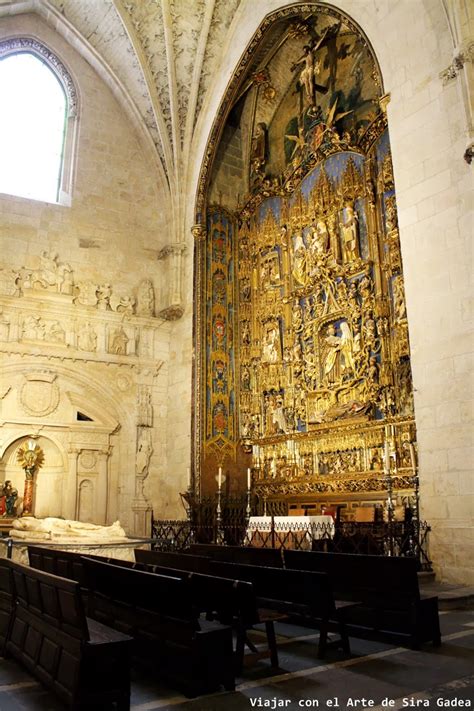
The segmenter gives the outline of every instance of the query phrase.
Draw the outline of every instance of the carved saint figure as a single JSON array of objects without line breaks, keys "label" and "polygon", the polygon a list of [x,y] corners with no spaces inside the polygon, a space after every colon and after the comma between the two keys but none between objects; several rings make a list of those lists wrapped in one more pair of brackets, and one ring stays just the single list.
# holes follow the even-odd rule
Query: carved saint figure
[{"label": "carved saint figure", "polygon": [[80,350],[85,351],[94,352],[97,347],[97,335],[94,329],[90,323],[88,323],[83,327],[81,328],[78,334],[77,339],[77,345]]},{"label": "carved saint figure", "polygon": [[303,314],[301,305],[297,302],[293,305],[292,316],[292,328],[295,333],[300,333],[303,329]]},{"label": "carved saint figure", "polygon": [[340,345],[341,351],[341,371],[343,375],[349,375],[354,373],[355,366],[354,359],[354,348],[353,337],[349,326],[346,321],[342,321],[340,325],[341,333]]},{"label": "carved saint figure", "polygon": [[358,233],[358,216],[352,206],[348,205],[343,209],[343,219],[341,227],[343,245],[344,261],[347,263],[351,262],[359,258]]},{"label": "carved saint figure", "polygon": [[277,395],[272,401],[271,405],[272,411],[271,416],[272,418],[273,430],[276,434],[287,433],[287,426],[286,419],[284,411],[283,403],[283,399],[281,395]]},{"label": "carved saint figure", "polygon": [[127,351],[127,346],[129,339],[122,326],[115,328],[111,338],[110,349],[110,353],[118,355],[126,355]]},{"label": "carved saint figure", "polygon": [[48,331],[45,337],[51,342],[56,343],[65,343],[65,339],[66,335],[64,330],[58,320],[50,323]]},{"label": "carved saint figure", "polygon": [[138,438],[136,460],[136,472],[137,476],[145,478],[148,474],[148,468],[153,448],[150,441],[148,432],[141,428]]},{"label": "carved saint figure", "polygon": [[267,157],[267,130],[265,122],[260,122],[256,124],[255,133],[252,137],[250,158],[250,162],[254,172],[259,173],[265,164]]},{"label": "carved saint figure", "polygon": [[243,391],[250,391],[251,387],[251,374],[249,369],[247,366],[243,366],[241,372],[241,387]]},{"label": "carved saint figure", "polygon": [[3,487],[0,491],[0,516],[12,517],[16,515],[16,501],[18,497],[18,491],[12,484],[11,480],[6,480]]},{"label": "carved saint figure", "polygon": [[306,271],[307,267],[306,262],[307,257],[305,244],[301,233],[297,233],[295,239],[293,257],[293,276],[296,282],[301,285],[305,285],[306,281]]},{"label": "carved saint figure", "polygon": [[279,336],[278,331],[275,325],[270,326],[265,333],[265,338],[263,343],[262,356],[262,362],[275,363],[279,360]]},{"label": "carved saint figure", "polygon": [[330,324],[327,328],[326,335],[324,339],[325,346],[323,354],[323,378],[326,383],[334,383],[340,378],[340,362],[341,338],[336,335],[336,328],[334,324]]},{"label": "carved saint figure", "polygon": [[153,285],[149,278],[141,281],[138,289],[136,313],[139,315],[150,316],[154,316],[155,298]]},{"label": "carved saint figure", "polygon": [[400,275],[394,279],[392,284],[393,286],[394,315],[396,322],[400,322],[406,320],[406,306],[403,279]]}]

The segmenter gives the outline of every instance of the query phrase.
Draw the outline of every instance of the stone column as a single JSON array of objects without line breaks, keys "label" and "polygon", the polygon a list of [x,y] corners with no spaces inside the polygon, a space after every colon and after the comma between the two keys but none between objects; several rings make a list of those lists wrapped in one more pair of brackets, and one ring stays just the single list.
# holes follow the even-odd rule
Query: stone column
[{"label": "stone column", "polygon": [[108,449],[98,451],[98,473],[96,497],[96,504],[95,508],[96,512],[97,523],[103,525],[107,525],[108,497],[108,460],[111,453],[111,448],[106,448]]},{"label": "stone column", "polygon": [[78,459],[81,449],[76,447],[70,447],[68,451],[68,460],[69,466],[64,480],[63,497],[63,504],[62,508],[64,517],[67,519],[77,520],[78,513],[77,508],[77,481]]}]

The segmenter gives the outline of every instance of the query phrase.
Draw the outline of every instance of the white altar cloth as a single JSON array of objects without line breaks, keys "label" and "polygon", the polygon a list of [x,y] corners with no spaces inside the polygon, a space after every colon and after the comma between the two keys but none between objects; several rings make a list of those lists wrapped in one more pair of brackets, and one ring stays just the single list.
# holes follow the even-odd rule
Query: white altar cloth
[{"label": "white altar cloth", "polygon": [[[334,521],[331,515],[320,515],[316,516],[273,516],[274,528],[276,534],[289,532],[300,533],[304,533],[309,544],[313,540],[322,538],[329,535],[332,538],[334,534]],[[267,533],[271,531],[272,525],[272,516],[251,516],[249,520],[247,528],[247,539],[252,540],[254,534],[258,532],[263,533]]]}]

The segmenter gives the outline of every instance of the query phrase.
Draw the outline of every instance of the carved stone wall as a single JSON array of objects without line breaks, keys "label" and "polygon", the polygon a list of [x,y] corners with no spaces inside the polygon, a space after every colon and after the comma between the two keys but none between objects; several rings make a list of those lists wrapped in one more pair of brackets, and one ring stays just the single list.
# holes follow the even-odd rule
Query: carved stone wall
[{"label": "carved stone wall", "polygon": [[[168,283],[176,306],[180,307],[181,254],[163,261],[158,258],[168,241],[160,206],[153,165],[141,147],[132,125],[120,109],[110,90],[78,53],[36,15],[23,15],[1,19],[0,37],[36,36],[59,57],[77,83],[77,120],[79,124],[71,207],[52,205],[1,194],[0,339],[2,393],[0,439],[7,460],[22,438],[39,431],[61,452],[61,464],[48,457],[37,483],[36,499],[40,516],[50,510],[70,518],[83,516],[100,523],[120,518],[128,531],[145,534],[149,528],[152,507],[158,515],[171,502],[163,502],[160,487],[168,479],[166,464],[166,410],[170,323],[158,314],[168,306]],[[143,431],[154,442],[144,459]],[[177,501],[174,514],[181,512]]]}]

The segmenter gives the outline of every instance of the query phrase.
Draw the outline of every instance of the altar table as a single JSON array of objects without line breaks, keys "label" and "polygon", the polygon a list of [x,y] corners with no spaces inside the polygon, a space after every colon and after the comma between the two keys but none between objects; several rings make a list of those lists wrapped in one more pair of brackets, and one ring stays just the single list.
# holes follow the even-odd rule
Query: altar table
[{"label": "altar table", "polygon": [[273,532],[276,545],[283,545],[288,548],[294,547],[311,549],[311,541],[325,537],[334,537],[334,521],[331,515],[319,515],[317,516],[252,516],[249,520],[246,533],[247,540],[251,545],[262,546],[271,544],[270,538]]}]

